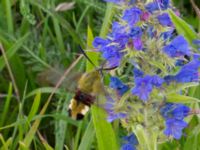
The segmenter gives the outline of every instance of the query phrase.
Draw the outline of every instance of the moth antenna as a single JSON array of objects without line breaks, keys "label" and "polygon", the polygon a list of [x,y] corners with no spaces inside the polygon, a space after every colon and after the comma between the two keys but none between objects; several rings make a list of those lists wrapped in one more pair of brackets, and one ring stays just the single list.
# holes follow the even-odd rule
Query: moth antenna
[{"label": "moth antenna", "polygon": [[97,67],[88,56],[79,44],[79,49],[81,52],[90,63],[96,68],[97,68]]}]

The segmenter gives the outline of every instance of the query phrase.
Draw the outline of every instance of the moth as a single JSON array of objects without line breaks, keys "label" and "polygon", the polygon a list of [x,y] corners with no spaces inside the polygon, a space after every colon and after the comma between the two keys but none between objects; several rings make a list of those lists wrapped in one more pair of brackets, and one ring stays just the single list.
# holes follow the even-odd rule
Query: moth
[{"label": "moth", "polygon": [[103,86],[101,78],[101,76],[98,70],[94,70],[83,74],[79,80],[78,82],[77,89],[76,89],[74,97],[71,100],[69,105],[68,110],[69,115],[72,119],[79,120],[83,119],[85,115],[89,110],[91,105],[93,104],[96,98],[96,96],[103,93]]},{"label": "moth", "polygon": [[[89,110],[91,106],[95,101],[98,95],[102,95],[106,93],[105,90],[103,83],[103,75],[102,71],[105,70],[111,70],[116,68],[117,67],[107,68],[102,68],[104,67],[97,68],[94,64],[88,57],[83,50],[81,50],[83,54],[87,59],[94,67],[94,68],[96,68],[89,72],[84,73],[78,77],[75,78],[79,78],[77,83],[73,78],[68,77],[68,82],[67,80],[64,84],[63,82],[63,87],[66,87],[67,91],[69,88],[71,92],[72,91],[70,87],[73,83],[71,82],[76,82],[76,85],[74,95],[69,104],[68,109],[68,113],[71,118],[76,120],[80,120],[84,118],[85,115]],[[46,72],[39,75],[41,79],[41,75],[43,77],[42,82],[46,81],[51,83],[51,85],[55,85],[61,76],[62,73],[59,74],[55,72],[50,71],[46,71]]]}]

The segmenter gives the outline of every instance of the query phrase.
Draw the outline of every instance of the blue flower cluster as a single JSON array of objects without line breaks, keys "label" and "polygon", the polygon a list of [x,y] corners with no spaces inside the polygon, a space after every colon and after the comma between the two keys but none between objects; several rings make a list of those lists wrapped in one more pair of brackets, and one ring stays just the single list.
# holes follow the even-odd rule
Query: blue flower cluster
[{"label": "blue flower cluster", "polygon": [[190,113],[190,108],[182,104],[166,103],[165,106],[160,109],[160,112],[165,119],[166,129],[164,130],[164,134],[168,136],[172,136],[176,139],[180,139],[182,135],[182,131],[186,126],[187,128],[187,123],[183,120],[187,115],[188,117],[189,111]]},{"label": "blue flower cluster", "polygon": [[[93,45],[96,50],[101,53],[103,58],[106,60],[109,67],[117,67],[120,69],[124,68],[124,64],[128,64],[131,68],[133,76],[128,82],[131,83],[130,87],[130,91],[133,96],[126,101],[132,105],[123,107],[124,110],[120,112],[116,112],[114,109],[120,99],[124,93],[129,92],[129,87],[116,77],[110,77],[110,87],[116,91],[119,98],[116,102],[112,97],[109,97],[105,107],[108,113],[108,121],[111,122],[117,119],[125,119],[125,122],[130,122],[134,115],[129,112],[141,113],[139,117],[143,120],[148,117],[148,115],[142,118],[143,114],[140,108],[136,108],[133,103],[137,102],[143,106],[147,105],[153,109],[160,109],[159,117],[160,113],[165,121],[166,127],[164,131],[165,135],[174,137],[176,139],[181,139],[182,131],[188,124],[183,120],[190,112],[190,108],[182,104],[170,103],[166,103],[164,100],[167,95],[168,88],[179,87],[173,85],[179,85],[192,82],[199,82],[200,55],[194,52],[183,35],[178,35],[174,34],[175,29],[169,15],[165,10],[172,8],[170,0],[158,0],[145,4],[139,1],[125,0],[105,0],[105,1],[114,3],[119,5],[123,5],[122,15],[118,17],[118,21],[114,21],[112,24],[112,29],[106,38],[96,37],[93,42]],[[127,142],[122,149],[135,149],[134,146]],[[200,50],[200,40],[193,40],[193,44]],[[161,108],[157,107],[164,103],[166,104]],[[177,89],[170,92],[172,93],[177,91]]]}]

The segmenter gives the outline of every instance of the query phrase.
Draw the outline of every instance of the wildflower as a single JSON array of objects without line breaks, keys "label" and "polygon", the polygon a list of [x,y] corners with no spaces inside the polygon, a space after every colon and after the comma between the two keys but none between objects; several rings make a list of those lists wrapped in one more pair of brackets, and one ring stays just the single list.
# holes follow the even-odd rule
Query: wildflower
[{"label": "wildflower", "polygon": [[93,46],[98,49],[100,49],[110,43],[109,40],[101,38],[102,37],[95,37],[94,41],[93,42]]},{"label": "wildflower", "polygon": [[197,40],[193,40],[193,45],[194,43],[197,47],[199,51],[200,49],[200,39],[195,39]]},{"label": "wildflower", "polygon": [[106,59],[108,62],[110,67],[117,66],[121,65],[120,64],[123,53],[121,52],[121,48],[115,45],[111,45],[103,47],[102,51],[101,49],[102,53],[102,57]]},{"label": "wildflower", "polygon": [[166,45],[163,49],[165,53],[166,53],[171,57],[177,57],[187,55],[189,56],[190,54],[189,46],[187,42],[183,36],[180,35],[178,36],[172,40],[170,44]]},{"label": "wildflower", "polygon": [[128,117],[127,116],[127,114],[123,112],[115,112],[113,108],[115,103],[115,101],[111,98],[113,97],[107,96],[107,100],[105,106],[104,107],[107,112],[107,116],[108,114],[107,119],[108,122],[112,122],[117,119],[124,118]]},{"label": "wildflower", "polygon": [[135,24],[140,20],[140,16],[142,12],[139,8],[135,7],[125,10],[122,18],[124,20],[131,26]]},{"label": "wildflower", "polygon": [[182,104],[174,103],[166,103],[164,107],[162,107],[160,111],[162,115],[165,119],[169,119],[172,118],[180,120],[184,119],[187,115],[188,117],[189,111],[190,113],[190,108]]},{"label": "wildflower", "polygon": [[164,13],[158,16],[157,17],[158,20],[161,25],[166,26],[172,26],[173,24],[168,14],[166,13]]},{"label": "wildflower", "polygon": [[198,45],[196,46],[200,46],[200,39],[195,39],[197,40],[193,40],[193,44]]},{"label": "wildflower", "polygon": [[120,80],[116,77],[111,77],[110,80],[110,85],[109,86],[117,91],[118,95],[122,96],[124,93],[128,91],[129,87],[126,85]]},{"label": "wildflower", "polygon": [[146,75],[146,76],[142,78],[143,77],[139,77],[135,79],[135,86],[132,90],[132,94],[137,95],[141,100],[146,101],[148,100],[149,96],[152,91],[154,86],[156,87],[160,87],[164,81],[163,79],[158,76],[152,76]]},{"label": "wildflower", "polygon": [[156,0],[155,2],[151,2],[147,4],[145,8],[147,8],[145,9],[152,13],[155,11],[160,9],[161,8],[163,10],[167,9],[169,7],[170,1],[168,0]]},{"label": "wildflower", "polygon": [[104,0],[104,1],[113,3],[118,4],[122,3],[126,0]]},{"label": "wildflower", "polygon": [[136,27],[131,28],[130,34],[129,34],[132,39],[136,39],[141,38],[142,34],[142,29],[140,27],[136,26]]},{"label": "wildflower", "polygon": [[171,136],[175,138],[176,139],[180,139],[182,135],[182,131],[186,126],[187,128],[187,123],[182,120],[178,120],[173,118],[174,119],[167,119],[166,122],[166,129],[164,130],[164,134],[167,136]]},{"label": "wildflower", "polygon": [[158,3],[162,9],[163,10],[167,9],[169,7],[170,1],[171,0],[158,0]]},{"label": "wildflower", "polygon": [[112,38],[112,42],[116,43],[122,48],[126,47],[125,46],[128,42],[129,38],[129,34],[126,32],[128,32],[127,30],[127,26],[124,26],[120,24],[117,22],[113,22],[112,27],[112,33],[110,34]]},{"label": "wildflower", "polygon": [[135,146],[139,143],[138,142],[136,135],[135,137],[135,133],[134,135],[133,133],[129,135],[124,137],[123,138],[124,141],[122,142],[125,143],[121,146],[121,150],[136,150]]},{"label": "wildflower", "polygon": [[151,38],[155,37],[156,32],[155,34],[156,31],[155,31],[153,26],[148,26],[147,30],[146,31],[149,38]]},{"label": "wildflower", "polygon": [[164,81],[163,79],[156,75],[152,76],[152,81],[151,81],[154,86],[159,87],[161,86]]},{"label": "wildflower", "polygon": [[141,77],[145,74],[140,70],[136,68],[133,69],[134,77],[134,78]]},{"label": "wildflower", "polygon": [[143,46],[142,40],[138,38],[139,39],[134,39],[133,41],[133,45],[136,50],[142,50]]},{"label": "wildflower", "polygon": [[196,60],[194,60],[190,62],[182,67],[180,71],[174,76],[175,81],[178,82],[184,83],[189,82],[197,82],[199,77],[198,68],[199,70],[200,65],[200,61]]},{"label": "wildflower", "polygon": [[111,110],[108,114],[107,120],[108,122],[112,122],[117,119],[121,119],[126,117],[128,115],[126,113],[118,112],[119,113],[112,111]]},{"label": "wildflower", "polygon": [[164,130],[164,134],[168,136],[172,136],[176,139],[180,139],[182,134],[182,130],[187,126],[187,123],[182,120],[187,116],[188,116],[189,112],[190,112],[190,108],[182,104],[168,103],[166,103],[165,106],[160,109],[160,112],[162,116],[166,119],[165,123],[166,125],[166,129]]},{"label": "wildflower", "polygon": [[146,101],[148,100],[149,96],[149,95],[152,91],[153,90],[153,86],[151,80],[152,79],[151,76],[146,76],[142,78],[140,77],[136,78],[135,81],[135,87],[131,90],[133,91],[131,91],[133,95],[137,95],[141,100]]},{"label": "wildflower", "polygon": [[133,45],[136,50],[142,50],[143,44],[141,39],[142,33],[142,29],[141,28],[136,26],[136,27],[131,28],[130,35],[129,33],[130,36],[133,40]]},{"label": "wildflower", "polygon": [[174,36],[173,35],[174,29],[172,29],[172,30],[164,32],[162,32],[160,36],[165,40],[170,39]]}]

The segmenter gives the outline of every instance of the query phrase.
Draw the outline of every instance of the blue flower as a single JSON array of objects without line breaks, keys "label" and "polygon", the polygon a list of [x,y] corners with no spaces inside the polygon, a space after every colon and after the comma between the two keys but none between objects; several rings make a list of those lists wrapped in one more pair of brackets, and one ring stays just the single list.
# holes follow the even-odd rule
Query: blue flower
[{"label": "blue flower", "polygon": [[156,75],[152,76],[147,75],[144,77],[139,77],[135,78],[135,87],[131,90],[132,94],[137,95],[141,100],[146,101],[149,99],[149,96],[152,91],[154,86],[156,87],[160,87],[164,81],[163,79]]},{"label": "blue flower", "polygon": [[155,31],[153,26],[148,26],[148,28],[146,30],[148,37],[151,38],[155,37],[156,31]]},{"label": "blue flower", "polygon": [[104,1],[113,3],[118,4],[123,3],[125,1],[123,0],[104,0]]},{"label": "blue flower", "polygon": [[165,40],[170,39],[174,36],[173,35],[174,29],[172,29],[172,30],[164,32],[162,32],[160,36]]},{"label": "blue flower", "polygon": [[111,110],[108,114],[107,120],[108,122],[112,122],[117,119],[126,118],[127,116],[127,114],[126,113],[118,112],[119,113],[112,111]]},{"label": "blue flower", "polygon": [[139,8],[135,7],[125,10],[123,15],[122,18],[124,20],[131,26],[135,24],[140,20],[140,16],[142,12]]},{"label": "blue flower", "polygon": [[164,81],[163,79],[156,75],[152,76],[152,77],[151,81],[154,86],[156,87],[160,87]]},{"label": "blue flower", "polygon": [[124,48],[127,43],[128,43],[129,39],[129,34],[127,32],[127,26],[124,26],[117,22],[113,22],[112,27],[112,33],[110,34],[113,40],[112,41],[112,42],[117,43],[120,47]]},{"label": "blue flower", "polygon": [[141,77],[143,77],[144,73],[140,70],[136,68],[133,69],[134,77],[134,78]]},{"label": "blue flower", "polygon": [[127,144],[123,144],[121,147],[121,150],[136,150],[136,149],[132,144],[128,143],[125,143]]},{"label": "blue flower", "polygon": [[153,12],[159,9],[158,4],[156,2],[152,2],[150,3],[149,3],[145,6],[146,10],[152,13]]},{"label": "blue flower", "polygon": [[170,3],[170,0],[158,0],[159,3],[161,8],[163,9],[161,10],[164,10],[168,8]]},{"label": "blue flower", "polygon": [[122,82],[121,80],[116,77],[112,77],[110,78],[110,82],[109,86],[117,91],[118,95],[121,96],[130,89],[129,88],[129,87]]},{"label": "blue flower", "polygon": [[175,81],[175,77],[172,75],[168,75],[164,77],[164,81],[167,83],[168,86],[170,83],[170,82]]},{"label": "blue flower", "polygon": [[175,118],[173,119],[183,120],[187,115],[188,117],[189,111],[190,113],[190,108],[182,104],[174,103],[166,103],[160,110],[160,112],[165,119],[170,119]]},{"label": "blue flower", "polygon": [[194,44],[200,47],[200,39],[196,39],[192,41],[193,43]]},{"label": "blue flower", "polygon": [[200,39],[195,39],[197,40],[193,40],[193,45],[194,43],[197,47],[199,51],[200,49]]},{"label": "blue flower", "polygon": [[95,38],[93,42],[93,46],[98,49],[100,49],[110,43],[110,41],[106,39],[104,39],[100,37],[95,37]]},{"label": "blue flower", "polygon": [[190,62],[182,67],[180,71],[174,76],[174,80],[177,82],[185,83],[190,82],[198,82],[199,77],[199,73],[198,70],[200,66],[200,61],[198,60],[194,60]]},{"label": "blue flower", "polygon": [[159,10],[160,7],[162,10],[168,9],[167,8],[169,7],[170,1],[168,0],[157,0],[154,2],[149,3],[145,6],[146,10],[147,10],[152,13],[157,10]]},{"label": "blue flower", "polygon": [[173,118],[174,119],[167,119],[165,125],[166,123],[166,129],[165,127],[164,134],[167,136],[171,136],[175,138],[176,139],[180,139],[182,135],[182,131],[186,126],[187,128],[187,123],[182,120],[178,120]]},{"label": "blue flower", "polygon": [[108,122],[112,122],[117,119],[124,118],[128,117],[127,116],[127,114],[123,112],[115,112],[114,109],[115,101],[111,98],[113,97],[107,96],[107,100],[105,104],[104,108],[107,112],[107,116],[108,114],[107,119]]},{"label": "blue flower", "polygon": [[179,59],[178,59],[175,64],[176,66],[180,66],[180,67],[184,65],[185,64],[185,60]]},{"label": "blue flower", "polygon": [[140,77],[136,78],[135,81],[135,87],[131,90],[133,91],[131,91],[133,95],[137,95],[141,100],[146,101],[148,100],[149,96],[149,95],[152,91],[153,90],[153,86],[151,80],[152,80],[151,76],[146,76],[142,78]]},{"label": "blue flower", "polygon": [[118,66],[120,65],[121,59],[123,55],[122,51],[121,53],[121,48],[115,45],[108,45],[110,46],[106,46],[101,49],[102,55],[102,57],[106,59],[108,61],[109,65],[109,67],[113,67]]},{"label": "blue flower", "polygon": [[166,13],[164,13],[158,16],[157,17],[158,20],[161,25],[166,26],[172,26],[173,24],[168,14]]},{"label": "blue flower", "polygon": [[142,50],[143,46],[143,44],[141,38],[141,37],[143,33],[142,34],[142,29],[139,27],[138,26],[131,28],[131,30],[129,35],[133,40],[133,45],[136,50]]},{"label": "blue flower", "polygon": [[140,27],[136,26],[136,27],[131,28],[130,34],[129,34],[132,39],[136,39],[141,38],[141,37],[143,33],[142,34],[142,29]]},{"label": "blue flower", "polygon": [[179,35],[181,36],[178,36],[171,41],[171,43],[165,46],[164,47],[163,49],[165,53],[169,55],[171,57],[177,57],[186,55],[190,56],[190,52],[188,43],[183,36]]},{"label": "blue flower", "polygon": [[138,142],[136,135],[135,137],[135,133],[134,135],[133,133],[129,135],[124,137],[123,138],[124,141],[122,142],[125,143],[121,146],[121,150],[136,150],[135,146],[139,143]]}]

